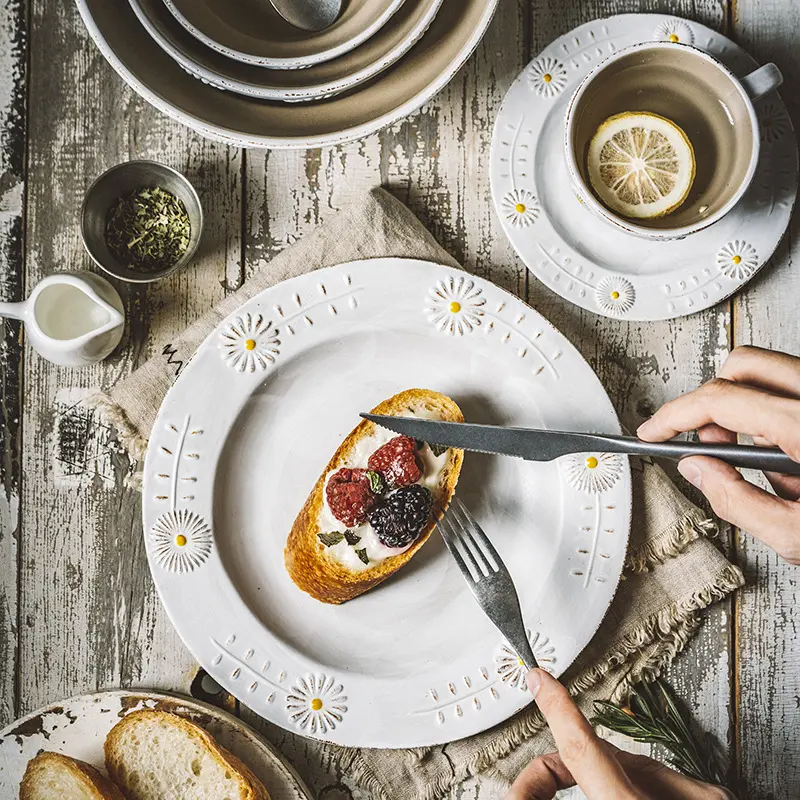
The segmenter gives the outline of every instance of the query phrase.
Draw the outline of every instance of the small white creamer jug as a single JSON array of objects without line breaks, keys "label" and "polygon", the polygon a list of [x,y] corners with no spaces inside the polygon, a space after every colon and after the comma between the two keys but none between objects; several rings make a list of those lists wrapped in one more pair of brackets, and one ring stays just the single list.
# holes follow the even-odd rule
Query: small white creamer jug
[{"label": "small white creamer jug", "polygon": [[60,366],[84,366],[101,360],[111,353],[120,341],[124,328],[123,304],[119,295],[112,285],[99,275],[86,271],[78,273],[57,273],[44,278],[35,286],[27,300],[17,303],[0,302],[0,316],[21,320],[24,324],[28,341],[42,357]]}]

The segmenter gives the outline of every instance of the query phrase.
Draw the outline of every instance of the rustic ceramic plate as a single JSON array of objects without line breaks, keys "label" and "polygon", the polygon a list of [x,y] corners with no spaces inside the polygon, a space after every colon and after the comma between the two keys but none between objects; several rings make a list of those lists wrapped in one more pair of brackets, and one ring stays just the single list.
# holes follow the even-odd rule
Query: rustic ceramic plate
[{"label": "rustic ceramic plate", "polygon": [[480,41],[494,13],[498,0],[445,0],[427,32],[407,55],[372,81],[340,96],[309,105],[266,102],[217,89],[200,83],[188,74],[151,39],[127,3],[109,3],[104,0],[75,0],[90,34],[103,54],[126,81],[147,100],[163,112],[209,137],[241,147],[305,148],[331,145],[363,137],[417,109],[448,82]]},{"label": "rustic ceramic plate", "polygon": [[304,68],[344,55],[379,32],[403,4],[404,0],[348,0],[339,19],[325,30],[313,33],[296,28],[288,23],[264,0],[162,0],[181,25],[202,43],[229,58],[258,66],[285,69]]},{"label": "rustic ceramic plate", "polygon": [[[412,562],[381,586],[341,606],[323,605],[298,590],[285,571],[283,553],[288,531],[328,459],[365,410],[402,389],[424,386],[453,396],[470,421],[619,433],[617,417],[597,377],[569,342],[528,305],[488,282],[429,262],[377,258],[321,270],[268,289],[239,308],[202,345],[166,397],[152,432],[144,472],[143,506],[146,547],[153,577],[167,612],[188,648],[217,682],[261,716],[285,728],[345,745],[385,747],[423,746],[462,738],[500,723],[530,702],[520,663],[479,608],[439,537],[434,535]],[[626,552],[631,506],[629,466],[623,457],[597,453],[545,463],[467,454],[457,492],[484,526],[515,578],[536,655],[556,675],[564,671],[594,635],[615,592]]]},{"label": "rustic ceramic plate", "polygon": [[184,30],[167,11],[162,0],[128,0],[139,20],[160,47],[193,76],[215,87],[261,99],[294,102],[325,98],[355,87],[376,76],[404,55],[426,31],[441,5],[442,0],[406,0],[402,9],[386,27],[362,45],[340,57],[303,70],[275,70],[238,62],[211,50]]},{"label": "rustic ceramic plate", "polygon": [[631,320],[667,319],[693,313],[716,304],[744,286],[771,256],[787,228],[798,189],[798,153],[792,125],[785,106],[776,92],[755,103],[762,125],[761,157],[753,182],[741,202],[720,221],[679,241],[653,242],[633,236],[597,216],[580,203],[572,188],[563,149],[564,121],[568,101],[585,75],[609,54],[641,41],[676,39],[710,52],[740,77],[757,67],[756,62],[735,42],[696,22],[661,15],[627,14],[584,24],[551,43],[527,66],[508,91],[494,126],[491,157],[491,183],[495,205],[509,239],[531,272],[560,296],[595,313]]},{"label": "rustic ceramic plate", "polygon": [[202,726],[223,746],[243,761],[257,776],[267,788],[272,800],[310,800],[311,795],[299,777],[276,750],[239,719],[212,706],[184,697],[150,692],[119,690],[75,697],[38,710],[13,723],[0,732],[0,797],[7,798],[17,797],[19,785],[29,760],[43,750],[58,752],[87,762],[104,772],[103,744],[111,728],[125,715],[139,709],[155,708],[177,714]]}]

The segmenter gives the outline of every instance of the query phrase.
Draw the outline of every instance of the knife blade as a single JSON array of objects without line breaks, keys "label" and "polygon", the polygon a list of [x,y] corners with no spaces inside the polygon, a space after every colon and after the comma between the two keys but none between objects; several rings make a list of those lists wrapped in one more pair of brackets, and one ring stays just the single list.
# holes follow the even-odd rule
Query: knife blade
[{"label": "knife blade", "polygon": [[631,455],[647,455],[678,460],[689,456],[704,455],[720,459],[734,466],[795,475],[800,475],[800,465],[779,449],[752,446],[679,441],[652,443],[628,436],[558,431],[468,423],[449,422],[412,417],[387,416],[362,413],[362,417],[395,432],[432,444],[485,453],[514,456],[531,461],[549,461],[564,455],[591,452],[617,453]]}]

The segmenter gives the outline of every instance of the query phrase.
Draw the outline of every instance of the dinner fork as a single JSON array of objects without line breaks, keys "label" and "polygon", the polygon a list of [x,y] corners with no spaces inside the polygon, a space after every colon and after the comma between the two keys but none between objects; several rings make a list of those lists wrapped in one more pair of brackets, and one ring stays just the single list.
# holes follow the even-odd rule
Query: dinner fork
[{"label": "dinner fork", "polygon": [[493,545],[472,515],[458,498],[454,498],[449,507],[439,518],[437,526],[447,547],[463,574],[469,587],[485,613],[507,640],[527,669],[538,668],[523,622],[518,595],[509,572]]}]

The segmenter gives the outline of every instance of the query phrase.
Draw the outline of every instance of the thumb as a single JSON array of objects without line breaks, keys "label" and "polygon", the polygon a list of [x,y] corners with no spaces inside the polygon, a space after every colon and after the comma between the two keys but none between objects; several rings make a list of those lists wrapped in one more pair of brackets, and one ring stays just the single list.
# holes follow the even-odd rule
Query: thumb
[{"label": "thumb", "polygon": [[625,800],[642,797],[631,784],[622,768],[608,749],[603,744],[564,687],[545,670],[535,669],[529,672],[527,678],[528,686],[549,726],[564,764],[586,796],[594,800]]},{"label": "thumb", "polygon": [[800,563],[800,503],[775,496],[750,483],[733,466],[714,458],[703,456],[693,456],[680,460],[678,470],[687,480],[703,492],[709,501],[715,514],[733,525],[750,533],[760,539],[791,563]]}]

